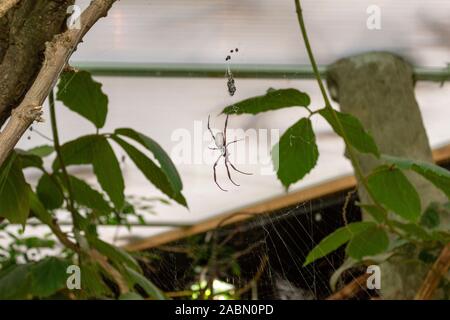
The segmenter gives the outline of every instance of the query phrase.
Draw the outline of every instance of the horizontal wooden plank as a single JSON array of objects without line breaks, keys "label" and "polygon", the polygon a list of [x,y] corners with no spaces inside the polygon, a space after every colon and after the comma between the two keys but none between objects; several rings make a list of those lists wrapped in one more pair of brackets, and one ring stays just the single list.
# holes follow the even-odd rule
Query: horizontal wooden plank
[{"label": "horizontal wooden plank", "polygon": [[[133,242],[123,247],[130,251],[138,251],[156,247],[168,243],[187,237],[206,232],[215,228],[246,220],[256,215],[264,214],[303,202],[312,200],[330,195],[356,187],[356,181],[355,177],[351,175],[342,177],[329,181],[301,190],[281,196],[275,197],[255,205],[249,206],[230,213],[226,213],[206,220],[196,225],[188,227],[174,229],[164,233]],[[433,158],[436,163],[441,164],[450,160],[450,144],[433,151]]]}]

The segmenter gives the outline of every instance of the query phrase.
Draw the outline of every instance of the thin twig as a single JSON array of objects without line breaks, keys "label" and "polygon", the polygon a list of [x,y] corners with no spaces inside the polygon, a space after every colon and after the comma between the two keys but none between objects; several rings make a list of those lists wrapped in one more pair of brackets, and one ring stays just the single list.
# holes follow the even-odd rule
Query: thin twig
[{"label": "thin twig", "polygon": [[99,19],[105,16],[111,7],[117,0],[93,0],[89,6],[83,13],[80,18],[82,24],[80,29],[70,29],[61,34],[55,36],[53,40],[46,44],[43,64],[34,82],[17,108],[13,109],[10,120],[0,134],[0,164],[1,166],[9,154],[30,125],[35,121],[41,120],[42,112],[42,106],[67,63],[70,57],[84,36]]},{"label": "thin twig", "polygon": [[415,297],[415,300],[428,300],[433,298],[434,293],[440,282],[442,278],[448,271],[450,267],[450,244],[447,244],[443,249],[440,254],[438,258],[433,265],[429,271],[427,275]]},{"label": "thin twig", "polygon": [[325,299],[328,300],[343,300],[348,299],[353,297],[363,289],[370,274],[366,273],[356,278],[348,284],[338,291],[333,294],[327,298]]}]

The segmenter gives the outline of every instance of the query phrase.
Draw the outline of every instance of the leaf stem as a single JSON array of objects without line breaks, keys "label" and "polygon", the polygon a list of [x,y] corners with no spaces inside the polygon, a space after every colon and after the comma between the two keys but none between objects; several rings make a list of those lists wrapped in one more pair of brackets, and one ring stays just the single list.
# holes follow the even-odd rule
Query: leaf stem
[{"label": "leaf stem", "polygon": [[317,81],[323,98],[325,103],[325,108],[329,109],[340,130],[348,152],[348,155],[353,166],[357,177],[366,190],[373,203],[385,213],[385,218],[387,218],[387,212],[376,200],[368,185],[367,180],[363,173],[359,162],[356,156],[355,150],[353,149],[345,132],[342,124],[338,117],[336,112],[331,105],[331,103],[321,77],[312,49],[308,36],[302,12],[302,8],[299,0],[295,0],[296,11],[299,24],[304,42],[315,77]]}]

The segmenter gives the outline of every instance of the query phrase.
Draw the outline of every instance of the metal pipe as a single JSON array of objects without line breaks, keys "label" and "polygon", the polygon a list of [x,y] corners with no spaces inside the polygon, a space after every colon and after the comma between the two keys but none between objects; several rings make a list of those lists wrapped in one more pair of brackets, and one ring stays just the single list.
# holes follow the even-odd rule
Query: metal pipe
[{"label": "metal pipe", "polygon": [[[143,77],[170,77],[203,78],[220,78],[225,77],[226,64],[182,64],[178,63],[162,64],[136,63],[99,63],[73,62],[72,65],[76,68],[88,71],[94,75],[98,76]],[[235,77],[239,78],[258,79],[314,79],[314,74],[311,66],[299,65],[248,64],[237,64],[230,66]],[[450,66],[446,68],[436,68],[414,67],[415,81],[421,81],[444,82],[450,80]],[[319,71],[322,76],[326,77],[327,66],[319,66]]]}]

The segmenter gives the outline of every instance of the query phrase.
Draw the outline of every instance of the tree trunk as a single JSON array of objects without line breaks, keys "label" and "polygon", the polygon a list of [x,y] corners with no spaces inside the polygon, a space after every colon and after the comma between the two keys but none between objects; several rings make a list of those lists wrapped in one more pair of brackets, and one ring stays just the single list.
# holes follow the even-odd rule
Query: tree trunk
[{"label": "tree trunk", "polygon": [[[341,111],[356,116],[372,135],[382,153],[421,161],[432,162],[432,154],[418,104],[415,98],[413,68],[401,58],[388,53],[377,52],[364,54],[344,59],[337,62],[330,67],[327,79],[327,84],[333,99],[339,103]],[[430,266],[423,263],[417,258],[417,248],[411,248],[401,256],[397,256],[386,263],[380,265],[382,273],[382,284],[381,291],[384,298],[391,299],[408,299],[413,298]],[[419,175],[407,173],[408,177],[414,185],[421,197],[423,210],[432,202],[445,202],[447,197]],[[358,159],[365,175],[382,162],[371,155],[358,154]],[[359,185],[359,196],[362,203],[370,203],[365,190]],[[365,214],[363,219],[369,219]]]},{"label": "tree trunk", "polygon": [[65,28],[65,23],[68,6],[74,3],[74,0],[21,0],[0,17],[0,127],[3,125],[10,114],[12,109],[18,105],[33,82],[41,66],[46,42],[52,40],[55,35],[61,33]]}]

